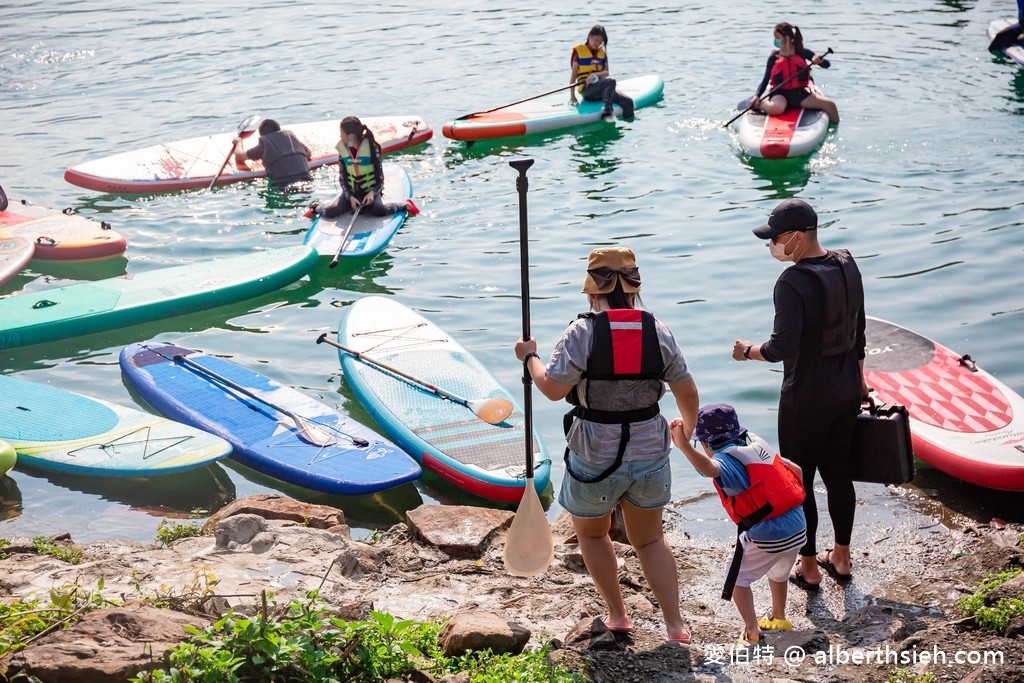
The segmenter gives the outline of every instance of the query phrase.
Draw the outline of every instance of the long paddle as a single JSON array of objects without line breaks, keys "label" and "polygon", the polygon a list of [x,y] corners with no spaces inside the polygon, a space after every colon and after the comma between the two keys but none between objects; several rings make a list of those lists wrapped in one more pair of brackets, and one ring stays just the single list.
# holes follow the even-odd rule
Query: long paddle
[{"label": "long paddle", "polygon": [[523,103],[578,86],[579,82],[567,85],[542,93],[490,109],[472,113],[459,117],[455,120],[462,120],[483,114],[489,113]]},{"label": "long paddle", "polygon": [[[242,138],[246,138],[256,131],[260,120],[259,115],[254,114],[245,119],[239,124],[238,131],[238,137]],[[212,190],[217,181],[220,177],[235,152],[235,146],[233,143],[229,152],[217,173],[211,181],[208,190]]]},{"label": "long paddle", "polygon": [[[172,362],[180,363],[196,370],[241,393],[270,407],[291,419],[298,431],[299,437],[310,444],[323,447],[337,443],[336,437],[324,428],[258,395],[246,388],[199,364],[182,354],[177,354],[172,357],[147,346],[146,348],[155,351]],[[365,447],[369,445],[368,441],[359,437],[354,437],[346,435],[356,447]]]},{"label": "long paddle", "polygon": [[371,358],[360,352],[327,338],[327,334],[323,333],[316,340],[317,345],[325,342],[341,350],[357,359],[373,367],[387,372],[407,381],[412,384],[426,389],[441,398],[466,407],[482,420],[490,424],[498,424],[504,421],[511,413],[513,409],[512,403],[506,399],[499,398],[475,399],[466,399],[438,387],[421,379],[417,378],[389,365]]},{"label": "long paddle", "polygon": [[[812,64],[808,63],[807,66],[798,70],[793,74],[777,86],[772,89],[760,99],[763,100],[768,100],[792,80],[810,70]],[[753,97],[749,105],[729,120],[724,123],[722,127],[727,127],[733,122],[742,116],[753,108]],[[830,46],[822,56],[822,58],[834,52]]]},{"label": "long paddle", "polygon": [[329,264],[329,268],[334,268],[337,264],[340,256],[349,238],[355,222],[363,206],[361,203],[355,210],[351,219],[343,235],[339,246],[332,260]]},{"label": "long paddle", "polygon": [[[523,367],[525,452],[526,478],[524,492],[506,537],[503,558],[506,569],[514,576],[528,577],[542,573],[550,566],[554,556],[554,545],[551,531],[534,484],[532,409],[532,378],[525,362]],[[523,339],[530,339],[529,285],[528,270],[527,200],[528,180],[525,174],[535,160],[528,158],[510,161],[509,165],[518,171],[516,185],[519,196],[520,245],[521,271]]]}]

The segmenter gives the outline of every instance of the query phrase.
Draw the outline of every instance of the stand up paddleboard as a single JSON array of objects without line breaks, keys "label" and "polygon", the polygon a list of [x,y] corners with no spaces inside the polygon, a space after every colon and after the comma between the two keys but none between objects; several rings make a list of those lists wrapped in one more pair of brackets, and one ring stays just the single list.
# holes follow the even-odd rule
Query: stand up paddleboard
[{"label": "stand up paddleboard", "polygon": [[[516,407],[508,419],[496,425],[483,421],[465,406],[442,397],[339,350],[342,371],[353,392],[387,434],[406,451],[421,461],[423,467],[476,496],[503,502],[519,502],[526,483],[523,453],[525,437],[524,415],[512,396],[467,350],[437,326],[390,297],[370,296],[357,300],[342,319],[338,334],[339,342],[373,360],[385,364],[459,396],[474,399],[497,397],[509,400]],[[534,437],[534,487],[541,493],[550,481],[550,462],[541,443]]]},{"label": "stand up paddleboard", "polygon": [[[1002,19],[998,19],[991,22],[988,27],[987,33],[990,43],[995,39],[996,35],[1009,28],[1015,26],[1018,33],[1024,33],[1017,21]],[[1005,56],[1013,61],[1019,66],[1024,66],[1024,46],[1018,42],[1013,42],[999,49]]]},{"label": "stand up paddleboard", "polygon": [[0,375],[0,437],[17,451],[19,465],[69,474],[111,477],[140,477],[175,473],[209,464],[230,455],[231,447],[226,441],[208,433],[147,413],[43,385]]},{"label": "stand up paddleboard", "polygon": [[[466,115],[446,124],[442,130],[444,136],[456,140],[471,141],[506,138],[553,131],[595,122],[602,119],[603,103],[599,101],[585,101],[577,94],[578,106],[570,106],[568,88],[556,92],[498,109]],[[664,82],[658,74],[617,81],[617,91],[632,98],[637,109],[648,106],[659,100],[663,94]],[[614,111],[617,116],[622,116],[621,106],[615,104]]]},{"label": "stand up paddleboard", "polygon": [[882,402],[904,404],[909,412],[914,454],[919,459],[950,475],[970,483],[994,489],[1024,491],[1024,398],[981,369],[967,356],[961,356],[933,341],[898,325],[877,318],[867,317],[867,355],[865,361],[865,378]]},{"label": "stand up paddleboard", "polygon": [[[365,207],[354,222],[341,257],[367,257],[375,255],[385,248],[403,224],[409,212],[403,210],[389,216],[373,216]],[[317,215],[306,234],[303,243],[315,248],[321,256],[334,257],[353,216],[350,212],[332,219]],[[408,174],[399,166],[386,162],[383,166],[385,176],[383,198],[384,203],[401,203],[412,197],[412,186]]]},{"label": "stand up paddleboard", "polygon": [[31,242],[20,237],[0,238],[0,285],[4,284],[16,275],[32,258],[35,248]]},{"label": "stand up paddleboard", "polygon": [[[64,177],[68,182],[89,189],[112,194],[161,192],[208,187],[218,172],[231,149],[235,133],[222,133],[177,141],[119,154],[80,164],[67,169]],[[414,116],[398,117],[369,117],[360,119],[371,131],[385,154],[423,143],[431,138],[433,131],[422,118]],[[339,120],[282,125],[294,134],[312,151],[309,169],[339,162],[339,156],[335,147],[340,137]],[[251,170],[237,169],[232,158],[217,181],[217,185],[266,177],[260,161],[250,161]],[[248,149],[258,144],[260,135],[255,134],[242,141],[243,148]]]},{"label": "stand up paddleboard", "polygon": [[35,245],[32,258],[52,260],[89,260],[121,255],[126,249],[127,243],[123,236],[111,229],[110,224],[104,221],[98,222],[82,216],[37,206],[23,201],[10,203],[6,210],[0,211],[0,240],[20,236]]},{"label": "stand up paddleboard", "polygon": [[828,133],[829,119],[824,111],[799,108],[790,109],[778,116],[770,116],[759,110],[752,109],[741,116],[738,131],[738,141],[742,150],[752,157],[768,159],[777,159],[803,156],[812,152],[822,143]]},{"label": "stand up paddleboard", "polygon": [[0,475],[4,475],[13,468],[16,463],[17,457],[16,451],[11,445],[4,441],[0,440]]},{"label": "stand up paddleboard", "polygon": [[0,300],[0,349],[18,347],[111,329],[192,312],[239,301],[273,291],[298,279],[309,272],[318,259],[316,252],[303,244],[210,261],[148,271],[128,277],[113,278],[11,296]]},{"label": "stand up paddleboard", "polygon": [[403,451],[368,428],[300,392],[222,358],[159,342],[145,342],[124,347],[119,358],[124,377],[148,404],[162,414],[218,435],[233,444],[235,459],[253,469],[286,482],[319,491],[344,495],[372,493],[408,482],[421,476],[421,467]]}]

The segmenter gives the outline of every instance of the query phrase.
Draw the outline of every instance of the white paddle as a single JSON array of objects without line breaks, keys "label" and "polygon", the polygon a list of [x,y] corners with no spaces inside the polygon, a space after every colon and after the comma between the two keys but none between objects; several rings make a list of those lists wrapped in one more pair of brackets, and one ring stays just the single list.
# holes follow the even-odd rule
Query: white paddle
[{"label": "white paddle", "polygon": [[[259,115],[255,114],[245,119],[239,124],[238,131],[238,137],[245,138],[255,132],[260,121]],[[211,181],[207,191],[212,190],[217,181],[220,177],[235,152],[235,146],[233,143],[231,149],[225,159],[217,173]]]},{"label": "white paddle", "polygon": [[[534,484],[532,409],[532,377],[524,362],[523,375],[524,392],[526,481],[522,498],[506,537],[503,558],[506,569],[514,576],[528,577],[543,573],[550,565],[554,557],[554,545],[551,530]],[[517,186],[519,202],[523,339],[530,339],[527,220],[526,195],[528,189],[527,170],[534,163],[534,159],[518,159],[508,163],[518,171]]]},{"label": "white paddle", "polygon": [[355,222],[363,206],[361,203],[355,210],[351,219],[343,235],[337,251],[336,251],[332,260],[329,264],[329,268],[334,268],[337,264],[340,256],[349,238]]},{"label": "white paddle", "polygon": [[426,389],[443,399],[462,405],[468,408],[480,419],[490,424],[498,424],[504,421],[511,413],[513,409],[512,403],[506,399],[496,397],[484,399],[466,399],[445,390],[384,363],[373,359],[355,350],[327,338],[327,333],[322,333],[315,342],[319,344],[325,342],[341,350],[357,359],[374,367],[392,374],[422,388]]}]

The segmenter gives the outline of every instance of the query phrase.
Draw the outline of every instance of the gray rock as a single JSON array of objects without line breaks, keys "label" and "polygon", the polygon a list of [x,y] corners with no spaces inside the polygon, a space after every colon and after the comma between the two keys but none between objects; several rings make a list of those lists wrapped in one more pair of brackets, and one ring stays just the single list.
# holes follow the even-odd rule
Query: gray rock
[{"label": "gray rock", "polygon": [[480,558],[488,543],[499,529],[507,528],[513,517],[513,513],[509,511],[466,506],[448,505],[442,506],[425,504],[407,513],[407,524],[411,532],[425,543],[435,547],[454,558]]},{"label": "gray rock", "polygon": [[496,654],[510,653],[520,654],[531,637],[531,632],[520,625],[490,613],[477,611],[459,613],[452,617],[439,634],[438,641],[447,656],[460,656],[471,651],[480,651],[489,649]]},{"label": "gray rock", "polygon": [[214,535],[217,549],[229,549],[242,544],[247,544],[256,536],[262,532],[266,532],[268,527],[266,519],[254,514],[239,514],[223,520],[214,527]]}]

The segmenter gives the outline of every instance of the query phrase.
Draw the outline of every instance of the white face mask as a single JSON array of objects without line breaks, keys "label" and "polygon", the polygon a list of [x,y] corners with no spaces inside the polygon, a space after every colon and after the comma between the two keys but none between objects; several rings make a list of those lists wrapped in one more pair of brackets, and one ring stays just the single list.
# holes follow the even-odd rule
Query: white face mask
[{"label": "white face mask", "polygon": [[786,250],[788,246],[796,237],[795,231],[793,235],[785,244],[769,241],[768,245],[771,255],[777,260],[781,262],[794,261],[794,254],[786,254]]}]

